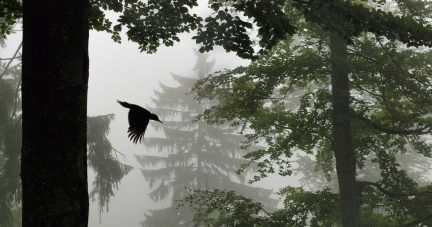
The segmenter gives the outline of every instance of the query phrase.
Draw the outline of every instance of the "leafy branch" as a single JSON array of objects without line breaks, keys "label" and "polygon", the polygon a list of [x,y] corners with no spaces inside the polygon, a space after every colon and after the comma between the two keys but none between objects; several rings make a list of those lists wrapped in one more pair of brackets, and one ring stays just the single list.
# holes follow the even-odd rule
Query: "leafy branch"
[{"label": "leafy branch", "polygon": [[383,193],[389,196],[395,197],[402,196],[432,196],[432,191],[413,192],[405,193],[397,193],[391,192],[383,188],[380,184],[372,182],[363,181],[359,181],[357,182],[361,187],[366,186],[373,186]]}]

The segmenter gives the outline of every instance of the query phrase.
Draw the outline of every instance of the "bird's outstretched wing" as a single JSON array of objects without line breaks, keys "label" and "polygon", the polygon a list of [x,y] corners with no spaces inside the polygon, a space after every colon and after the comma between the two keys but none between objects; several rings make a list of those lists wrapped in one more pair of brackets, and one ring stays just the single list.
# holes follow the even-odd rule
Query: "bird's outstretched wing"
[{"label": "bird's outstretched wing", "polygon": [[128,115],[129,127],[128,132],[128,136],[133,143],[141,142],[147,127],[148,126],[151,114],[149,111],[137,105],[126,103],[128,102],[116,101],[124,107],[130,109]]},{"label": "bird's outstretched wing", "polygon": [[129,125],[128,134],[129,139],[135,143],[137,143],[139,139],[140,144],[143,138],[147,127],[149,123],[149,118],[145,116],[145,112],[151,113],[146,110],[140,107],[142,109],[130,109],[128,116]]}]

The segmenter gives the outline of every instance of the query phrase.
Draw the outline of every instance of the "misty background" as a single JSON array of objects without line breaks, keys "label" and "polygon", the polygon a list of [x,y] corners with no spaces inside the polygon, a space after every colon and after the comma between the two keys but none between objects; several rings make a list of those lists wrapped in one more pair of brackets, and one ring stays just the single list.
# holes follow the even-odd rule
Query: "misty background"
[{"label": "misty background", "polygon": [[[122,34],[122,43],[118,44],[113,41],[110,34],[90,30],[89,50],[90,64],[90,72],[88,102],[88,116],[95,116],[111,114],[115,114],[115,118],[110,125],[110,133],[108,138],[115,149],[124,154],[125,158],[119,155],[119,161],[134,168],[131,172],[124,177],[119,185],[114,197],[111,197],[108,206],[109,212],[104,211],[99,217],[97,201],[90,201],[90,208],[89,227],[104,226],[108,227],[129,226],[140,226],[139,223],[145,220],[144,213],[151,209],[159,209],[171,206],[170,197],[158,203],[151,200],[148,195],[151,191],[140,170],[142,168],[133,155],[164,155],[153,149],[148,149],[142,144],[135,145],[127,137],[128,124],[127,115],[129,110],[120,106],[116,101],[124,101],[145,107],[154,107],[151,98],[155,98],[154,90],[160,91],[160,83],[168,86],[177,87],[178,83],[172,79],[171,73],[186,77],[197,78],[197,74],[193,69],[197,59],[194,50],[200,48],[192,38],[193,34],[184,33],[179,36],[181,41],[172,47],[160,46],[155,54],[140,53],[137,44],[128,41],[126,36]],[[217,47],[209,53],[208,61],[216,60],[212,72],[234,68],[241,65],[247,65],[250,61],[239,58],[234,52],[228,53],[221,47]],[[282,187],[289,186],[299,186],[296,176],[282,177],[274,173],[273,175],[249,186],[271,189],[275,192]],[[6,48],[1,49],[0,58],[11,58],[22,40],[22,33],[21,28],[15,27],[17,32],[7,37]],[[156,132],[150,123],[144,137],[165,137],[162,131]],[[89,192],[93,188],[92,183],[96,174],[89,169]],[[274,194],[272,198],[279,199]],[[12,65],[19,62],[15,60]]]}]

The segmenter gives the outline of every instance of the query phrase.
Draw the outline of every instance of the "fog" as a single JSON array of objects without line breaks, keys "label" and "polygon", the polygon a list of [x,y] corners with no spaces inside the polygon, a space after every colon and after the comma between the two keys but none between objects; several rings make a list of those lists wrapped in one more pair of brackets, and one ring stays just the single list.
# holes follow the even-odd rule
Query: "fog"
[{"label": "fog", "polygon": [[[193,49],[200,48],[191,38],[193,34],[184,34],[180,35],[181,41],[172,47],[161,46],[155,54],[140,53],[137,44],[127,41],[127,37],[123,35],[123,40],[121,44],[113,42],[109,34],[101,32],[90,31],[89,49],[90,65],[90,74],[88,100],[88,116],[94,116],[110,114],[115,114],[115,118],[110,125],[110,133],[108,137],[113,147],[125,155],[125,159],[119,155],[119,160],[124,164],[130,165],[135,168],[123,178],[109,204],[109,212],[105,208],[103,213],[99,215],[97,200],[90,203],[89,227],[99,227],[138,226],[145,219],[143,215],[147,210],[165,208],[171,205],[170,199],[156,203],[151,200],[147,194],[151,192],[148,184],[144,179],[140,171],[141,166],[135,159],[134,155],[142,155],[157,154],[156,150],[151,150],[140,144],[133,144],[127,137],[128,122],[127,118],[128,110],[120,106],[116,101],[120,100],[139,105],[152,107],[151,97],[155,98],[153,90],[159,90],[159,83],[175,87],[179,85],[172,78],[170,73],[190,77],[197,77],[193,69],[196,59]],[[228,53],[220,47],[216,47],[214,51],[209,52],[209,60],[215,59],[216,62],[213,71],[232,69],[240,65],[247,65],[249,61],[240,58],[233,53]],[[282,178],[275,175],[251,185],[271,189],[275,192],[280,188],[288,185],[297,186],[295,178]],[[6,40],[7,47],[1,50],[0,58],[11,58],[22,40],[22,31],[18,31]],[[145,137],[163,137],[163,132],[156,132],[150,124]],[[89,169],[89,192],[93,188],[92,183],[96,174]]]},{"label": "fog", "polygon": [[[147,195],[151,190],[139,171],[141,167],[136,161],[133,155],[156,154],[156,151],[147,149],[142,145],[134,145],[127,137],[127,130],[128,126],[127,117],[128,110],[119,105],[116,100],[125,101],[143,106],[152,106],[151,99],[154,95],[154,90],[159,90],[159,83],[171,86],[179,86],[171,77],[171,72],[182,76],[197,77],[193,69],[196,59],[193,49],[199,48],[191,38],[192,34],[182,34],[180,43],[175,43],[174,47],[160,47],[156,54],[140,53],[137,44],[130,42],[123,36],[123,44],[117,44],[112,41],[109,34],[91,31],[90,36],[89,52],[90,58],[90,73],[88,107],[88,116],[95,116],[113,113],[117,116],[112,123],[109,138],[114,148],[126,155],[126,160],[119,159],[124,163],[131,165],[135,168],[123,179],[115,196],[109,203],[109,212],[101,215],[101,224],[99,224],[98,203],[91,203],[89,227],[102,226],[138,226],[139,222],[144,220],[143,213],[150,209],[157,209],[171,206],[169,198],[164,202],[155,203]],[[233,53],[227,53],[220,47],[209,53],[209,60],[215,59],[216,63],[213,69],[215,71],[226,69],[232,69],[240,65],[246,65],[249,61],[241,59]],[[299,184],[288,178],[281,179],[277,175],[252,185],[276,190],[281,187],[289,185],[295,186]],[[157,132],[149,125],[145,136],[163,136],[162,132]],[[93,173],[89,171],[89,188],[91,188]]]},{"label": "fog", "polygon": [[[128,122],[127,118],[128,110],[120,106],[116,101],[120,100],[139,105],[152,107],[151,99],[154,95],[154,90],[159,90],[159,83],[175,87],[179,85],[172,78],[171,73],[192,78],[197,76],[193,69],[196,59],[193,49],[200,48],[191,38],[193,34],[184,34],[180,35],[181,42],[175,43],[174,47],[161,46],[155,54],[140,53],[137,44],[127,41],[127,37],[123,35],[122,44],[114,43],[108,33],[91,31],[89,43],[90,69],[90,74],[88,100],[88,116],[94,116],[110,114],[115,114],[115,118],[110,125],[110,133],[108,137],[113,147],[125,155],[125,159],[119,155],[119,160],[123,163],[135,167],[132,171],[122,179],[117,190],[109,203],[109,212],[105,211],[99,216],[97,200],[91,201],[89,223],[90,227],[104,226],[108,227],[129,226],[141,226],[138,224],[146,218],[142,215],[149,209],[158,209],[167,207],[171,205],[170,198],[155,204],[147,195],[151,191],[148,184],[144,179],[140,171],[141,166],[135,159],[134,155],[142,155],[157,154],[156,150],[150,150],[140,144],[133,144],[127,137]],[[247,65],[250,61],[239,58],[233,53],[228,53],[220,47],[216,47],[214,51],[209,52],[209,60],[215,59],[214,71],[226,69],[232,69],[240,65]],[[271,189],[275,192],[281,187],[289,185],[294,186],[298,185],[294,178],[282,178],[275,175],[254,184],[252,186]],[[12,34],[6,41],[7,48],[1,49],[0,58],[11,58],[22,40],[22,32],[18,30],[17,34]],[[145,137],[163,137],[163,132],[156,132],[150,124]],[[93,188],[92,183],[96,174],[89,169],[89,191]]]}]

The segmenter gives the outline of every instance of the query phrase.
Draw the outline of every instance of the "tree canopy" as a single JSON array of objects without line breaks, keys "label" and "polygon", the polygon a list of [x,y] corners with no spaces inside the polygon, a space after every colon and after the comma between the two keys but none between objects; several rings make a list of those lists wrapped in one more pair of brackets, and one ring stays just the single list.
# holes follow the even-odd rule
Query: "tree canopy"
[{"label": "tree canopy", "polygon": [[[357,37],[351,38],[351,45],[347,46],[346,65],[348,73],[350,131],[354,150],[356,171],[356,189],[358,190],[360,226],[368,226],[376,220],[374,226],[411,226],[415,223],[429,224],[432,213],[429,205],[431,192],[430,182],[419,186],[419,178],[411,174],[418,164],[424,168],[430,165],[430,161],[423,162],[425,158],[431,158],[431,145],[427,136],[432,131],[430,76],[431,51],[412,48],[393,39],[386,39],[370,33],[363,33]],[[310,155],[315,162],[315,170],[323,172],[330,181],[332,172],[342,173],[337,170],[335,135],[334,62],[335,56],[331,47],[331,32],[321,24],[306,21],[302,12],[294,11],[287,14],[292,21],[298,21],[296,36],[287,38],[270,51],[248,66],[220,72],[198,82],[194,91],[200,99],[206,98],[219,100],[219,104],[208,109],[201,117],[209,123],[221,123],[227,121],[234,121],[233,125],[242,125],[247,129],[253,129],[252,133],[247,133],[247,144],[252,145],[259,141],[265,141],[269,147],[248,153],[245,157],[258,164],[261,169],[252,181],[257,181],[271,173],[277,172],[284,177],[293,173],[292,165],[296,162],[296,154],[303,153]],[[281,196],[285,196],[285,208],[270,215],[269,219],[282,221],[283,226],[303,226],[308,221],[317,225],[338,224],[343,211],[338,203],[340,190],[330,191],[324,187],[310,193],[301,188],[288,187],[280,191]],[[224,210],[208,203],[209,209],[200,211],[209,213]],[[187,202],[199,204],[200,197],[191,196]],[[214,196],[223,200],[233,195],[220,193]],[[417,158],[407,159],[410,150],[415,153]],[[411,166],[406,169],[401,168],[402,163]],[[372,172],[372,166],[378,168]]]},{"label": "tree canopy", "polygon": [[[184,32],[197,31],[197,35],[193,38],[198,43],[203,45],[199,51],[211,51],[216,44],[222,46],[228,51],[234,51],[242,58],[258,59],[253,48],[255,39],[248,34],[255,25],[258,32],[260,53],[268,51],[287,35],[292,35],[299,31],[295,21],[288,17],[287,13],[296,10],[302,14],[307,21],[321,25],[326,30],[343,31],[344,38],[349,41],[364,32],[371,32],[379,36],[383,36],[391,40],[398,40],[411,46],[432,46],[432,28],[425,19],[430,12],[427,2],[412,4],[408,1],[401,2],[401,9],[409,13],[411,17],[402,16],[382,9],[368,6],[366,2],[358,1],[317,1],[313,0],[305,1],[296,0],[288,1],[283,0],[271,1],[258,0],[244,1],[225,1],[209,0],[208,5],[215,13],[204,18],[195,14],[189,13],[191,9],[198,6],[198,0],[166,0],[162,1],[118,0],[111,1],[101,0],[90,0],[89,29],[111,33],[114,41],[121,42],[120,32],[125,28],[128,39],[139,44],[139,50],[154,53],[161,44],[170,46],[179,41],[178,35]],[[0,32],[5,38],[10,32],[10,26],[16,24],[22,16],[22,7],[20,1],[8,0],[0,3],[0,18],[6,18],[1,22]],[[105,15],[106,10],[120,13],[120,17],[114,25]],[[342,19],[343,28],[334,26],[334,18],[328,15],[339,15]],[[374,1],[377,6],[385,5],[385,1]]]}]

